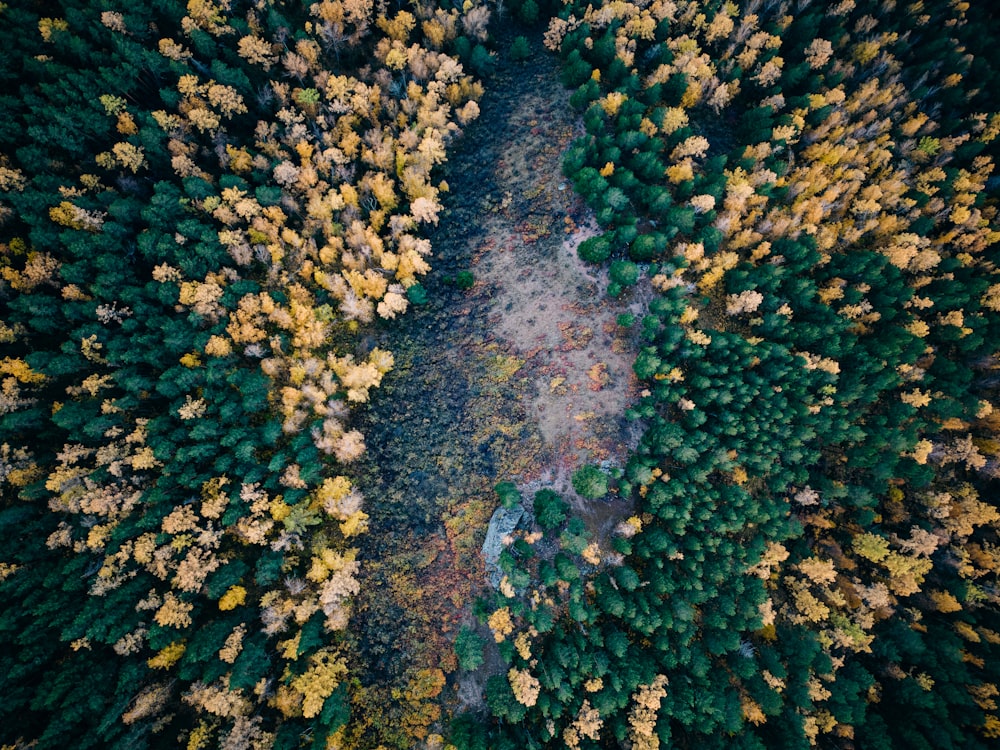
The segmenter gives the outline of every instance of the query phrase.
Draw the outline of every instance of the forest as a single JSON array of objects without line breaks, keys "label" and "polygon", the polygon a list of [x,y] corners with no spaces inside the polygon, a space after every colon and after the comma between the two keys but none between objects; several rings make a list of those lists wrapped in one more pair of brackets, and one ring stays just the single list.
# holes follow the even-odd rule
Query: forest
[{"label": "forest", "polygon": [[1000,258],[1000,20],[986,0],[320,0],[6,1],[0,12],[0,748],[481,750],[653,748],[987,750],[1000,744]]}]

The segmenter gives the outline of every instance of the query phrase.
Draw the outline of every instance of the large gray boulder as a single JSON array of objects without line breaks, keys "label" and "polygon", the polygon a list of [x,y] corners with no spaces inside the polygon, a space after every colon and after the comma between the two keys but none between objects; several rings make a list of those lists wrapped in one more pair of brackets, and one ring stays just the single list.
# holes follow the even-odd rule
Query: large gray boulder
[{"label": "large gray boulder", "polygon": [[518,527],[529,528],[532,520],[531,514],[522,505],[518,504],[511,508],[499,507],[491,517],[482,549],[482,554],[484,558],[488,581],[496,590],[499,586],[504,574],[498,564],[500,555],[504,547],[503,539],[512,534]]}]

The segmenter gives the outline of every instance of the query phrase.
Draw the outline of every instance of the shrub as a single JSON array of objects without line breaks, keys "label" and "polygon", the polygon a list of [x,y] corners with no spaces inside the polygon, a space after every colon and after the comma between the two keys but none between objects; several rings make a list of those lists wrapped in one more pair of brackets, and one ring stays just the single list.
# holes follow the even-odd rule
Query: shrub
[{"label": "shrub", "polygon": [[615,231],[615,239],[617,245],[627,245],[637,238],[638,233],[638,229],[633,217],[628,217]]},{"label": "shrub", "polygon": [[493,715],[506,720],[513,724],[522,721],[527,711],[526,707],[519,703],[514,696],[506,674],[495,674],[488,679],[486,689],[486,702]]},{"label": "shrub", "polygon": [[641,351],[637,357],[633,365],[633,370],[637,377],[642,380],[646,380],[651,378],[657,373],[662,361],[652,346]]},{"label": "shrub", "polygon": [[563,523],[566,519],[569,506],[557,493],[549,489],[543,489],[534,494],[534,514],[537,522],[541,528],[548,531],[556,528]]},{"label": "shrub", "polygon": [[516,61],[520,61],[527,60],[531,55],[531,51],[529,43],[526,37],[522,36],[516,36],[509,49],[509,55],[511,60]]},{"label": "shrub", "polygon": [[575,178],[578,173],[587,165],[588,156],[587,147],[587,142],[582,139],[577,139],[564,154],[562,162],[562,174],[569,178]]},{"label": "shrub", "polygon": [[611,252],[611,245],[604,235],[599,235],[585,240],[578,246],[578,254],[581,259],[587,262],[598,264],[607,260]]},{"label": "shrub", "polygon": [[560,536],[559,541],[563,550],[577,555],[581,554],[586,547],[589,539],[589,535],[583,522],[580,518],[574,517],[567,526]]},{"label": "shrub", "polygon": [[701,233],[701,238],[704,248],[707,253],[713,253],[717,251],[721,245],[723,238],[722,232],[714,226],[706,226]]},{"label": "shrub", "polygon": [[517,11],[518,19],[527,25],[533,25],[538,21],[539,15],[539,8],[535,0],[525,0]]},{"label": "shrub", "polygon": [[481,44],[476,44],[470,55],[469,62],[470,66],[477,76],[484,77],[492,73],[495,62],[494,56]]},{"label": "shrub", "polygon": [[576,190],[585,200],[592,201],[595,197],[600,196],[608,189],[608,181],[593,167],[585,166],[578,171],[575,175],[570,175],[574,182],[574,186]]},{"label": "shrub", "polygon": [[602,227],[609,228],[613,226],[616,218],[616,213],[615,209],[609,206],[600,207],[596,212],[596,217],[598,224]]},{"label": "shrub", "polygon": [[471,714],[462,714],[453,721],[451,727],[450,742],[459,750],[489,750],[489,742],[486,731],[479,718]]},{"label": "shrub", "polygon": [[573,49],[566,58],[563,64],[560,77],[563,85],[569,88],[573,88],[578,87],[586,81],[590,79],[593,69],[587,61],[583,59],[578,50]]},{"label": "shrub", "polygon": [[419,283],[415,283],[406,290],[406,297],[412,304],[417,305],[427,304],[428,299],[428,295],[425,288]]},{"label": "shrub", "polygon": [[521,495],[514,483],[507,481],[496,483],[494,489],[503,507],[510,509],[517,505],[521,500]]},{"label": "shrub", "polygon": [[592,78],[588,78],[570,97],[570,103],[572,107],[578,111],[585,111],[590,105],[593,102],[601,96],[601,92],[599,84]]},{"label": "shrub", "polygon": [[[662,85],[662,101],[665,106],[678,106],[682,98],[688,87],[686,75],[682,73],[675,73]],[[746,141],[752,143],[756,141]]]},{"label": "shrub", "polygon": [[584,498],[596,500],[604,497],[609,492],[608,476],[598,467],[592,464],[588,464],[581,467],[573,473],[571,481],[575,491]]},{"label": "shrub", "polygon": [[677,229],[680,233],[689,234],[693,231],[695,222],[695,214],[692,208],[685,206],[674,206],[668,213],[667,220],[669,224]]},{"label": "shrub", "polygon": [[628,260],[616,260],[611,263],[609,274],[612,281],[624,287],[633,285],[638,281],[639,275],[639,269],[636,264]]},{"label": "shrub", "polygon": [[467,671],[474,671],[484,663],[483,651],[484,639],[468,626],[462,626],[454,642],[454,650],[458,659],[460,669]]}]

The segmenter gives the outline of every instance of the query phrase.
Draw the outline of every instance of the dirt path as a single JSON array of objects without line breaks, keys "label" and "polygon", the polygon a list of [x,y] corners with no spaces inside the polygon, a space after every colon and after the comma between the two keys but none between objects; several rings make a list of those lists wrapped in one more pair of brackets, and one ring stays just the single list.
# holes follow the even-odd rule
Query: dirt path
[{"label": "dirt path", "polygon": [[[465,706],[477,703],[483,675],[452,677],[441,693],[424,689],[433,670],[452,672],[455,663],[449,645],[459,624],[471,622],[470,604],[484,577],[479,551],[495,501],[492,484],[508,478],[529,492],[545,484],[570,494],[569,473],[583,461],[621,462],[631,432],[620,417],[635,396],[634,345],[615,318],[630,309],[628,300],[609,305],[601,275],[577,259],[576,246],[593,231],[589,213],[560,173],[561,153],[581,130],[558,78],[557,64],[534,38],[532,59],[520,64],[503,59],[512,35],[500,31],[498,69],[487,85],[480,119],[466,131],[444,174],[450,186],[441,223],[432,236],[435,269],[425,282],[431,301],[372,337],[370,344],[393,350],[397,362],[360,425],[369,446],[361,483],[371,516],[370,531],[362,540],[363,590],[357,599],[358,657],[369,706],[381,712],[366,733],[385,745],[407,746],[402,734],[435,727],[437,705]],[[626,509],[621,502],[577,502],[579,511],[596,533],[606,533]],[[476,285],[463,292],[448,282],[460,271],[472,271]]]}]

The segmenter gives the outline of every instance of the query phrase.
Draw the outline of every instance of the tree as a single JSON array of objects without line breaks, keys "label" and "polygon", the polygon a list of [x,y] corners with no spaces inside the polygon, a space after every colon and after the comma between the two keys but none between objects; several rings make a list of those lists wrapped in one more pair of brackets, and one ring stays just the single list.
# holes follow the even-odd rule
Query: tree
[{"label": "tree", "polygon": [[454,647],[459,663],[460,668],[467,671],[473,671],[479,668],[484,661],[483,652],[484,640],[474,630],[464,625],[460,630],[454,642]]},{"label": "tree", "polygon": [[566,520],[569,506],[557,493],[550,489],[543,489],[536,492],[534,496],[534,513],[536,521],[543,530],[550,531],[556,529]]},{"label": "tree", "polygon": [[609,492],[609,476],[595,465],[587,464],[576,470],[572,476],[572,482],[575,492],[588,499],[601,499]]}]

